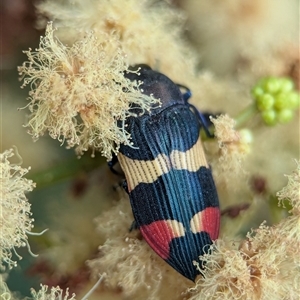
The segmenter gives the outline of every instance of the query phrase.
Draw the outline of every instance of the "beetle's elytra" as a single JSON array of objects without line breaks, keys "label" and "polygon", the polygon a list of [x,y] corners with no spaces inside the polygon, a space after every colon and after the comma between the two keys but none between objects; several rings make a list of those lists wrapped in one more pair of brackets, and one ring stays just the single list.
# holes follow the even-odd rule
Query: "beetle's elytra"
[{"label": "beetle's elytra", "polygon": [[[126,122],[126,130],[131,134],[133,146],[121,145],[118,156],[118,160],[125,175],[133,213],[136,225],[140,230],[143,237],[154,251],[182,275],[195,282],[198,272],[192,261],[199,261],[199,256],[207,253],[209,246],[218,236],[220,215],[218,197],[212,174],[205,157],[200,138],[201,123],[198,112],[187,101],[190,95],[189,91],[182,93],[179,85],[172,82],[169,78],[145,65],[139,65],[139,74],[126,72],[125,77],[131,80],[140,80],[144,83],[140,87],[142,93],[148,95],[153,94],[155,98],[159,98],[162,105],[154,108],[148,113],[135,117],[129,117]],[[139,107],[132,108],[139,114]]]}]

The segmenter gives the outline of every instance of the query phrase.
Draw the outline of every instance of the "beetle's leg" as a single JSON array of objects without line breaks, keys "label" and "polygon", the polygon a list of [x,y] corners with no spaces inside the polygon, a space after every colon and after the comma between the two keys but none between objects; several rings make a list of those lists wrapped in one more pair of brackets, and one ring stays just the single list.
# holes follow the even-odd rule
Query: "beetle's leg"
[{"label": "beetle's leg", "polygon": [[138,228],[136,221],[134,220],[131,225],[129,229],[130,232],[134,230],[137,230]]},{"label": "beetle's leg", "polygon": [[209,113],[202,113],[199,111],[197,111],[198,113],[201,124],[205,132],[207,137],[210,138],[214,138],[214,133],[212,133],[209,131],[209,127],[213,125],[210,119],[210,116],[215,116]]},{"label": "beetle's leg", "polygon": [[121,184],[126,193],[129,194],[128,185],[126,180],[125,178]]},{"label": "beetle's leg", "polygon": [[213,127],[214,125],[210,118],[211,117],[216,118],[222,114],[223,113],[216,113],[204,112],[202,113],[198,111],[199,117],[201,121],[201,125],[202,125],[207,135],[207,137],[212,138],[216,137],[215,136],[214,133],[211,133],[208,128]]},{"label": "beetle's leg", "polygon": [[192,94],[190,90],[190,89],[183,85],[179,84],[176,85],[181,89],[182,89],[186,90],[184,92],[180,91],[182,92],[182,96],[185,102],[189,102],[188,101]]},{"label": "beetle's leg", "polygon": [[114,154],[113,153],[111,161],[108,162],[108,167],[110,168],[111,172],[117,175],[122,175],[122,176],[124,175],[114,169],[114,167],[118,161],[118,159],[116,155]]},{"label": "beetle's leg", "polygon": [[[129,192],[127,182],[125,179],[122,183],[122,186],[126,193],[129,194]],[[130,232],[134,230],[138,229],[138,227],[135,220],[134,220],[131,225],[129,229]]]},{"label": "beetle's leg", "polygon": [[210,119],[210,116],[214,116],[214,117],[218,115],[219,114],[213,114],[206,112],[207,113],[202,113],[199,111],[197,109],[194,105],[190,104],[189,104],[191,108],[194,112],[197,116],[198,114],[199,121],[205,132],[207,137],[210,138],[214,138],[214,134],[209,131],[209,129],[213,124]]},{"label": "beetle's leg", "polygon": [[[207,113],[202,113],[196,109],[193,105],[190,104],[190,106],[194,109],[195,113],[197,113],[199,117],[200,122],[207,136],[207,137],[212,138],[214,137],[214,134],[210,132],[208,128],[212,125],[212,123],[209,118],[211,114]],[[185,90],[180,92],[182,92],[182,96],[185,102],[187,103],[192,94],[189,88],[183,85],[179,84],[176,85],[182,90],[183,89]]]}]

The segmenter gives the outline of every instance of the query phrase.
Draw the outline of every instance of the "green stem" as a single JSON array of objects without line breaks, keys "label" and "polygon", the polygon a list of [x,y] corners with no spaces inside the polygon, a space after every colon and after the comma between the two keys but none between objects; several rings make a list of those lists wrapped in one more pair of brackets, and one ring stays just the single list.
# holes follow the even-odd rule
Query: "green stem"
[{"label": "green stem", "polygon": [[240,113],[236,118],[235,116],[236,126],[234,127],[238,128],[240,127],[252,117],[257,113],[257,109],[255,104],[252,104],[247,107],[242,111]]},{"label": "green stem", "polygon": [[27,178],[33,180],[36,184],[37,188],[43,188],[49,186],[66,179],[73,178],[77,175],[83,172],[88,172],[93,170],[104,164],[107,160],[103,157],[97,154],[93,159],[88,153],[79,159],[75,156],[52,167],[48,169],[38,172],[32,174],[28,174]]}]

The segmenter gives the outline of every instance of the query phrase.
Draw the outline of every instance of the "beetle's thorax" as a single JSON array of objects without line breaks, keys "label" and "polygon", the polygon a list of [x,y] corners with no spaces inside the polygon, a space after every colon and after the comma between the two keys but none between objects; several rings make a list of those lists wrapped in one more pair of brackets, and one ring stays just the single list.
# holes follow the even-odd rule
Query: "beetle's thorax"
[{"label": "beetle's thorax", "polygon": [[139,87],[140,91],[144,94],[155,98],[160,100],[160,105],[155,104],[155,106],[151,109],[149,114],[154,115],[159,113],[165,109],[171,106],[178,104],[185,104],[182,94],[178,86],[172,82],[169,78],[162,74],[154,71],[151,69],[143,68],[137,73],[129,73],[125,75],[125,76],[132,81],[141,81],[142,83]]},{"label": "beetle's thorax", "polygon": [[168,81],[170,80],[167,77],[159,79],[152,79],[152,78],[144,80],[143,84],[141,85],[141,89],[143,93],[147,95],[151,95],[156,98],[160,100],[160,105],[158,108],[157,106],[151,110],[151,114],[156,114],[171,106],[178,104],[185,104],[181,93],[179,88],[174,84],[170,85]]}]

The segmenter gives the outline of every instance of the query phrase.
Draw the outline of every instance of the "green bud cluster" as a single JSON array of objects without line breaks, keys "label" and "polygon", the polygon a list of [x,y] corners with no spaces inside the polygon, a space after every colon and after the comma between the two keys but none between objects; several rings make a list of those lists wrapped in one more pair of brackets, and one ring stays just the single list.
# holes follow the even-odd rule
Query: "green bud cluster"
[{"label": "green bud cluster", "polygon": [[286,123],[290,121],[293,117],[295,110],[299,107],[300,103],[300,96],[298,92],[294,89],[294,84],[292,80],[284,77],[280,78],[273,77],[269,77],[261,80],[254,86],[252,90],[252,94],[256,102],[256,107],[261,113],[262,118],[267,125],[275,125],[278,123]]}]

